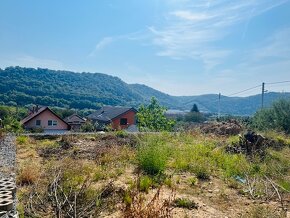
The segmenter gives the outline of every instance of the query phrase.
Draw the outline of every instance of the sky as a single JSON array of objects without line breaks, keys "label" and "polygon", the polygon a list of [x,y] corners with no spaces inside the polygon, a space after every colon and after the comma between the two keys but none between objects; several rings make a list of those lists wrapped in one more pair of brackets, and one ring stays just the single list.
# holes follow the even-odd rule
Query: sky
[{"label": "sky", "polygon": [[[119,77],[127,83],[139,83],[144,84],[171,95],[194,95],[214,93],[220,93],[228,95],[256,86],[264,82],[269,83],[290,80],[290,0],[138,0],[14,0],[0,0],[0,69],[10,66],[37,67],[78,72],[99,72]],[[290,83],[283,83],[270,85],[266,84],[266,91],[290,91]],[[260,87],[238,95],[244,96],[260,93]]]}]

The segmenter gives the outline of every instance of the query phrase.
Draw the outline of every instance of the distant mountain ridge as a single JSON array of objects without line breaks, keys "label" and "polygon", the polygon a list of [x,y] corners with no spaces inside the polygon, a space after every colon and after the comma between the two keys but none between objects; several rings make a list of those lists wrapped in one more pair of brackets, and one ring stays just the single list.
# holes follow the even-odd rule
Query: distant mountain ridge
[{"label": "distant mountain ridge", "polygon": [[[145,85],[137,84],[128,84],[121,80],[120,78],[100,73],[77,73],[66,71],[59,71],[37,68],[9,67],[4,70],[0,69],[0,104],[18,105],[22,106],[30,104],[35,104],[83,109],[84,108],[96,109],[102,105],[109,105],[132,106],[137,107],[141,104],[145,104],[149,102],[151,97],[154,96],[158,99],[160,103],[170,109],[189,110],[194,103],[198,104],[200,110],[213,113],[217,113],[218,109],[218,95],[213,94],[194,96],[172,96],[159,91]],[[260,108],[261,104],[261,94],[247,97],[230,97],[222,96],[221,101],[221,113],[225,114],[246,115],[250,115]],[[270,92],[265,95],[265,106],[280,98],[290,98],[290,93],[280,93]]]}]

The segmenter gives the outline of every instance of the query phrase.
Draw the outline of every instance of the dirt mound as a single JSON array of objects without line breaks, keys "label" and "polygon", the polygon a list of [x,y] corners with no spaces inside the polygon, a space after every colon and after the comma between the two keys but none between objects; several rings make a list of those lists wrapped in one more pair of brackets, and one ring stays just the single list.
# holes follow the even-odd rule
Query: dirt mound
[{"label": "dirt mound", "polygon": [[218,135],[237,135],[242,132],[243,129],[241,125],[235,120],[231,120],[227,122],[225,122],[207,123],[202,125],[200,128],[203,133],[210,133]]},{"label": "dirt mound", "polygon": [[228,146],[227,149],[228,152],[237,153],[243,153],[249,156],[253,156],[258,155],[261,157],[264,157],[266,153],[266,148],[271,147],[275,149],[279,149],[285,146],[286,145],[284,142],[277,140],[265,137],[252,131],[247,131],[244,135],[240,135],[238,143],[232,143],[234,144]]}]

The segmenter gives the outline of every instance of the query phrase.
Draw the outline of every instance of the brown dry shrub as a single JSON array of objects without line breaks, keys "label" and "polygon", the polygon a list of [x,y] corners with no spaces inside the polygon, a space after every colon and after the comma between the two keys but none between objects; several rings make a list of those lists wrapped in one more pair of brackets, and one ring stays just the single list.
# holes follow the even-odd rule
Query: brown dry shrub
[{"label": "brown dry shrub", "polygon": [[165,200],[161,195],[162,190],[162,186],[158,187],[155,193],[151,199],[144,193],[140,190],[135,183],[130,190],[125,191],[123,213],[123,217],[128,218],[168,218],[172,217],[172,211],[174,208],[172,207],[175,196],[173,189],[169,196]]},{"label": "brown dry shrub", "polygon": [[39,179],[40,175],[40,167],[35,163],[24,163],[19,172],[17,178],[17,183],[20,185],[30,185],[35,184],[38,179]]}]

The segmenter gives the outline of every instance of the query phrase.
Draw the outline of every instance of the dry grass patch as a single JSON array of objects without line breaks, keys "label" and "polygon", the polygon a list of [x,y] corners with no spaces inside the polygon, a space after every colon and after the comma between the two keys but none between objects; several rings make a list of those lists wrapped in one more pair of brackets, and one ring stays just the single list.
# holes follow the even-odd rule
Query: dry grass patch
[{"label": "dry grass patch", "polygon": [[17,183],[22,186],[23,185],[30,185],[34,184],[39,180],[40,174],[40,167],[38,164],[31,162],[26,162],[22,164],[17,176]]}]

